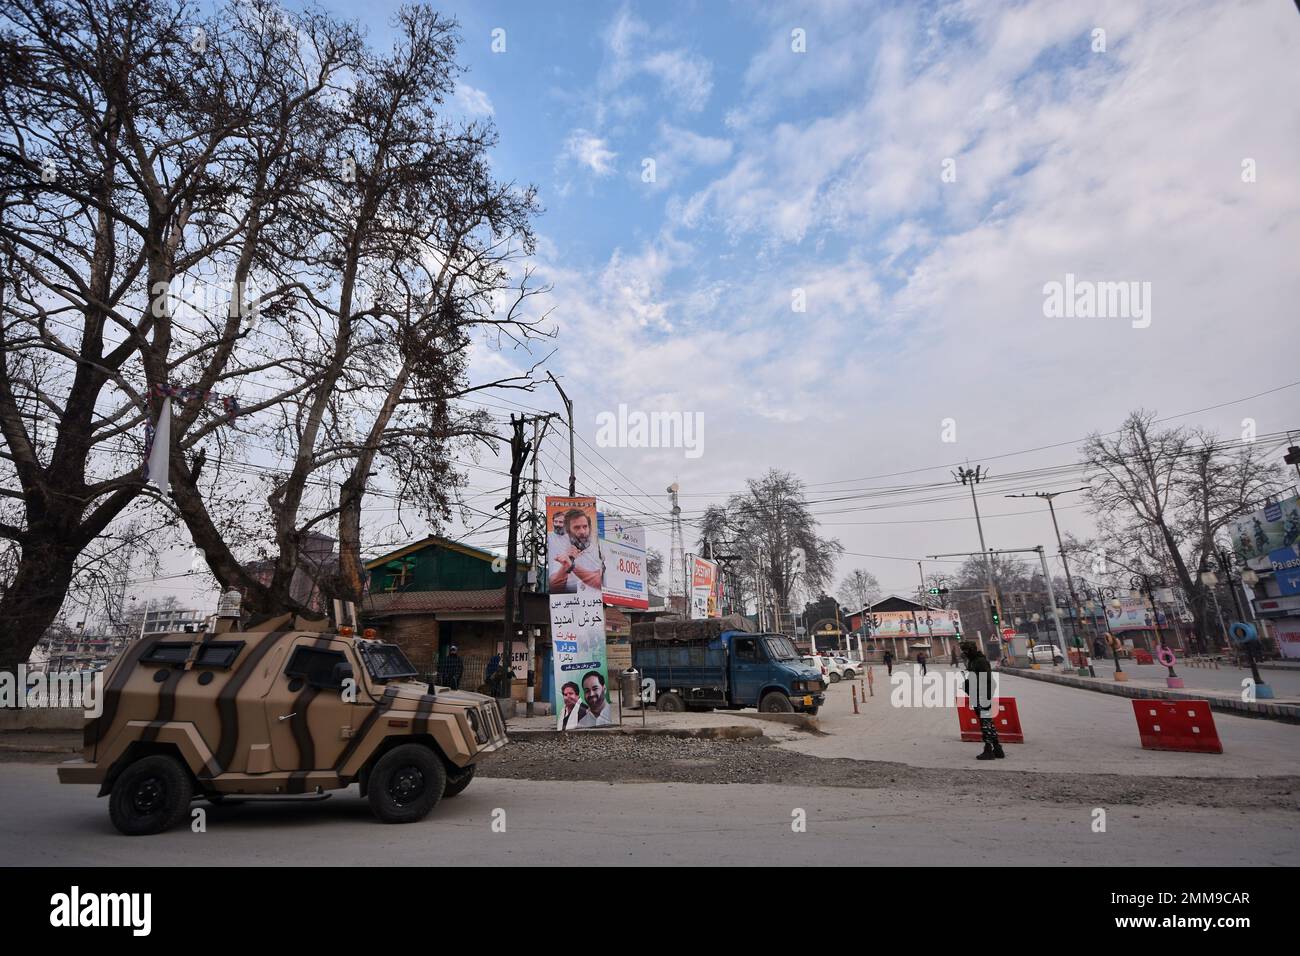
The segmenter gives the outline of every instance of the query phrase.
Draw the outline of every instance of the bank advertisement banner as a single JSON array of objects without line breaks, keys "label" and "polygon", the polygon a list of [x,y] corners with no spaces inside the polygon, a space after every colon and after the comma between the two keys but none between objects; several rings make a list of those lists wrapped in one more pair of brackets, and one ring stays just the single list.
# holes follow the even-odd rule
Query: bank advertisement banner
[{"label": "bank advertisement banner", "polygon": [[1287,596],[1300,594],[1300,542],[1291,546],[1270,552],[1268,556],[1271,568],[1274,573],[1280,595]]},{"label": "bank advertisement banner", "polygon": [[1300,497],[1292,497],[1278,503],[1270,505],[1234,523],[1232,533],[1232,545],[1238,556],[1245,560],[1268,557],[1272,562],[1274,552],[1284,549],[1294,550],[1300,543]]},{"label": "bank advertisement banner", "polygon": [[937,637],[952,637],[960,633],[960,614],[955,610],[930,609],[926,611],[903,611],[875,612],[870,615],[869,624],[873,636],[886,638]]},{"label": "bank advertisement banner", "polygon": [[600,545],[596,499],[548,496],[546,500],[547,548],[547,570],[550,592],[575,594],[583,587],[601,591],[604,571],[604,564]]},{"label": "bank advertisement banner", "polygon": [[598,535],[601,553],[604,560],[603,595],[607,604],[633,609],[645,609],[649,606],[646,576],[646,541],[644,528],[631,525],[620,518],[598,513]]},{"label": "bank advertisement banner", "polygon": [[721,616],[718,600],[718,564],[693,555],[686,555],[687,572],[690,583],[690,601],[688,612],[688,619],[701,619]]},{"label": "bank advertisement banner", "polygon": [[554,662],[555,711],[559,731],[611,725],[614,721],[609,697],[603,597],[600,589],[584,589],[574,594],[554,593],[549,596]]}]

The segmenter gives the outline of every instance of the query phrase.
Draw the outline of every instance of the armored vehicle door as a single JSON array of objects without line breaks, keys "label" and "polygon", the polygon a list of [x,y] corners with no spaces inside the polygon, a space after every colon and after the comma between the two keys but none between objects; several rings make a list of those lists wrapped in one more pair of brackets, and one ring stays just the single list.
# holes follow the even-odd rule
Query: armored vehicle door
[{"label": "armored vehicle door", "polygon": [[373,704],[365,689],[354,649],[347,640],[332,636],[305,633],[296,637],[271,681],[263,700],[275,768],[280,771],[306,771],[332,768]]}]

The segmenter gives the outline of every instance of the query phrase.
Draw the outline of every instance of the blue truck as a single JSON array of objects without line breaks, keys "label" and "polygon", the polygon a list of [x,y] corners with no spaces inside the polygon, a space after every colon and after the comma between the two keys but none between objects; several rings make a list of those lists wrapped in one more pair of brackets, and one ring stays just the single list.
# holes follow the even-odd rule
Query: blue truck
[{"label": "blue truck", "polygon": [[802,712],[815,715],[824,701],[825,686],[820,671],[804,664],[789,638],[781,634],[764,634],[748,632],[743,618],[732,617],[697,621],[658,621],[635,624],[631,632],[632,665],[639,673],[649,701],[660,711],[755,708],[768,713]]}]

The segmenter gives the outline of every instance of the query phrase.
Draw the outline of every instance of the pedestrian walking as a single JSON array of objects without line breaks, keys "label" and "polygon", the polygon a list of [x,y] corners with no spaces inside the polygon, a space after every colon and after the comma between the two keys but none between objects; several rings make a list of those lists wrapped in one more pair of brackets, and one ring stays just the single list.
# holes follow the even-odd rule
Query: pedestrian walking
[{"label": "pedestrian walking", "polygon": [[984,751],[975,758],[981,760],[1001,759],[1006,756],[999,741],[993,717],[994,698],[991,663],[974,641],[963,641],[960,646],[967,663],[967,676],[965,682],[965,689],[971,708],[979,715]]},{"label": "pedestrian walking", "polygon": [[442,677],[448,687],[453,690],[458,690],[464,671],[464,660],[459,656],[457,647],[453,645],[448,648],[448,654],[442,669]]},{"label": "pedestrian walking", "polygon": [[928,655],[923,650],[917,653],[917,660],[921,667],[923,677],[927,675],[927,669]]},{"label": "pedestrian walking", "polygon": [[887,668],[887,672],[888,676],[892,676],[892,667],[894,660],[894,656],[891,651],[886,650],[883,655],[883,661]]}]

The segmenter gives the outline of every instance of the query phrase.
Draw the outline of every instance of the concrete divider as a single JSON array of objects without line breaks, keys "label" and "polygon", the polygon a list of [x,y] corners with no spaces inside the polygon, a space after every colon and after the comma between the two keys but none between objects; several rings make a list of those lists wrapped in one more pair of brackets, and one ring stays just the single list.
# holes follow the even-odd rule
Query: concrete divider
[{"label": "concrete divider", "polygon": [[1106,683],[1097,678],[1083,678],[1040,670],[1034,671],[1027,668],[1003,666],[999,672],[1008,675],[1084,689],[1095,692],[1136,699],[1191,700],[1206,700],[1214,712],[1300,724],[1300,705],[1262,701],[1245,701],[1233,696],[1202,689],[1173,690],[1135,686],[1130,683]]},{"label": "concrete divider", "polygon": [[85,722],[85,711],[78,708],[21,707],[0,709],[0,732],[12,730],[81,730]]}]

